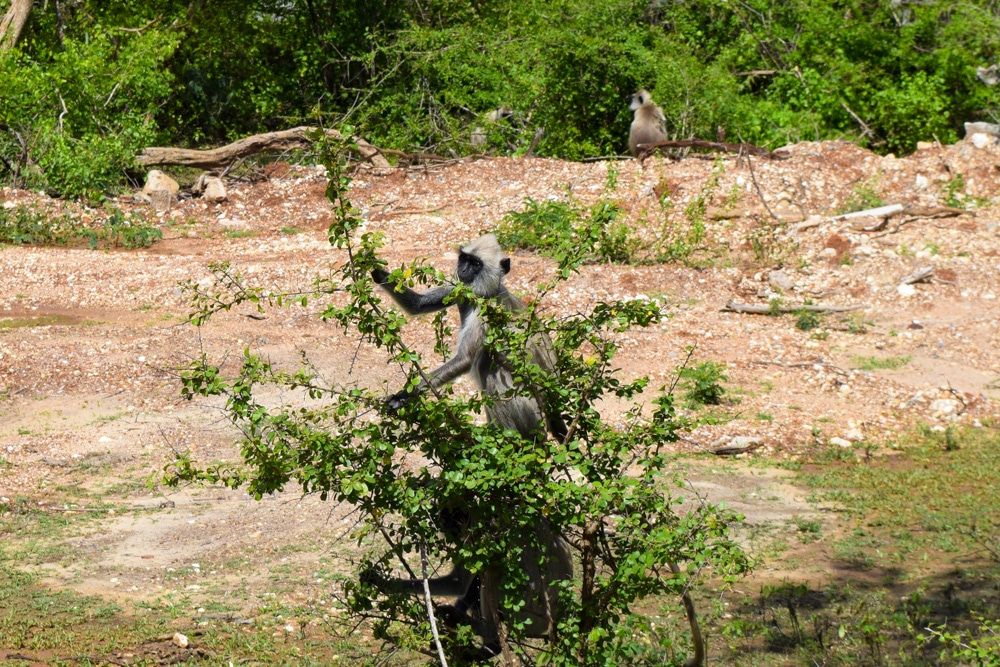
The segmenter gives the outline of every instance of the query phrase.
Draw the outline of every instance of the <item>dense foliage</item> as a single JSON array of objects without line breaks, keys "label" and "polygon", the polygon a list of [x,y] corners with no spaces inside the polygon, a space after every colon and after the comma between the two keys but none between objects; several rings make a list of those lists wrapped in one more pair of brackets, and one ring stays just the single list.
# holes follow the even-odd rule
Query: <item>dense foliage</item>
[{"label": "dense foliage", "polygon": [[[882,152],[908,152],[918,140],[952,141],[961,135],[963,121],[998,120],[998,90],[976,79],[977,67],[995,64],[1000,56],[1000,18],[996,4],[986,0],[923,2],[872,0],[740,0],[651,0],[479,2],[475,0],[384,1],[172,0],[104,2],[37,3],[17,50],[0,53],[0,156],[4,177],[74,196],[109,187],[131,167],[130,155],[144,144],[202,145],[305,122],[354,122],[380,146],[462,153],[484,150],[525,151],[538,129],[545,128],[536,153],[570,158],[624,152],[630,117],[626,95],[640,87],[649,88],[665,111],[670,136],[715,138],[720,127],[730,137],[772,146],[796,140],[848,137]],[[486,115],[503,104],[514,114],[495,123]]]},{"label": "dense foliage", "polygon": [[[528,663],[559,665],[662,664],[684,654],[675,637],[657,632],[642,608],[666,601],[658,596],[683,593],[706,567],[726,581],[746,571],[749,562],[730,532],[740,516],[705,501],[689,502],[681,512],[683,480],[673,472],[664,445],[676,440],[683,423],[675,414],[671,395],[661,392],[649,405],[641,398],[649,379],[624,380],[615,371],[616,336],[660,319],[660,307],[647,301],[600,303],[590,313],[563,319],[542,316],[535,309],[551,285],[544,285],[523,318],[467,291],[455,298],[475,300],[490,328],[485,344],[509,366],[520,387],[513,390],[566,417],[567,437],[531,440],[475,418],[483,407],[508,396],[462,398],[447,387],[427,392],[397,412],[385,408],[383,393],[367,387],[330,385],[308,361],[296,369],[282,369],[247,348],[235,373],[206,357],[191,364],[182,375],[186,397],[224,395],[227,414],[240,433],[242,462],[204,466],[183,455],[172,465],[170,481],[203,480],[245,487],[258,498],[296,483],[304,492],[356,506],[362,535],[378,545],[362,562],[362,572],[385,572],[394,563],[421,577],[419,553],[463,563],[472,572],[501,572],[505,652],[521,654]],[[213,313],[248,302],[264,308],[307,299],[324,303],[323,318],[373,346],[417,381],[426,366],[418,352],[405,344],[402,315],[385,307],[386,296],[375,287],[369,273],[385,263],[377,258],[381,235],[362,231],[362,220],[344,197],[348,183],[341,162],[330,158],[328,195],[335,206],[330,242],[345,252],[345,262],[308,295],[279,295],[250,285],[228,266],[217,266],[215,287],[189,284],[196,308],[191,320],[204,326]],[[524,600],[525,578],[521,557],[537,540],[540,523],[558,528],[574,548],[581,575],[560,583],[560,612],[545,641],[525,642],[526,627],[510,620]],[[431,641],[427,608],[418,598],[385,594],[362,580],[347,582],[345,605],[352,621],[370,617],[377,638],[423,652]],[[554,281],[566,279],[594,250],[594,236],[564,245]],[[552,335],[559,364],[554,374],[541,370],[525,353],[529,338]],[[412,285],[446,278],[419,263],[393,271],[393,279]],[[605,420],[597,407],[610,399],[628,406],[615,425]],[[444,648],[456,662],[469,635],[444,636]],[[442,514],[458,511],[464,516],[460,534],[442,527]],[[276,386],[282,395],[301,396],[289,405],[267,400]],[[440,327],[437,350],[447,342]]]}]

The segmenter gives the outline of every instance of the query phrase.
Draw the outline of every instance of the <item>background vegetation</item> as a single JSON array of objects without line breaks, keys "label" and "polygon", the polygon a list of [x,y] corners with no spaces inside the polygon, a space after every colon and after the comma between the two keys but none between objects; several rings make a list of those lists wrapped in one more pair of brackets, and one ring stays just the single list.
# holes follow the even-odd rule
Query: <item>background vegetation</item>
[{"label": "background vegetation", "polygon": [[[297,1],[171,0],[104,2],[68,0],[36,4],[16,49],[0,53],[0,179],[68,195],[93,195],[114,187],[134,172],[133,153],[147,144],[202,146],[306,122],[353,122],[379,146],[440,152],[524,151],[539,127],[545,131],[536,153],[569,158],[624,152],[630,116],[626,96],[639,87],[649,88],[665,111],[670,136],[714,138],[722,127],[727,136],[773,147],[801,139],[848,138],[882,152],[907,152],[921,139],[955,140],[964,121],[997,120],[998,92],[977,79],[976,67],[996,64],[1000,49],[1000,18],[995,4],[983,0],[918,3],[863,0],[792,0],[784,4],[760,0],[651,0],[478,2],[474,0]],[[514,111],[510,120],[491,124],[485,115],[502,104]],[[472,146],[472,130],[479,126],[486,146]]]}]

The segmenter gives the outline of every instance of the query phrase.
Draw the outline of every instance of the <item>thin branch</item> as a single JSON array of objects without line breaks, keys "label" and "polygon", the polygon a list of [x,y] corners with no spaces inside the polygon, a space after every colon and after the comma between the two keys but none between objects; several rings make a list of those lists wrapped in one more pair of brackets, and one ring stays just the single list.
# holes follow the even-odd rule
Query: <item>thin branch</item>
[{"label": "thin branch", "polygon": [[780,220],[767,203],[754,173],[752,166],[752,162],[749,154],[746,154],[746,160],[751,178],[759,197],[763,205],[773,219],[780,222]]},{"label": "thin branch", "polygon": [[860,138],[869,137],[874,137],[874,134],[867,124],[842,100],[840,104],[854,119],[861,127],[863,131]]},{"label": "thin branch", "polygon": [[442,667],[448,667],[447,661],[437,628],[436,618],[434,612],[434,608],[429,585],[428,572],[428,563],[425,543],[421,542],[420,548],[422,580],[423,584],[425,602],[430,626],[434,641],[438,652],[438,656]]}]

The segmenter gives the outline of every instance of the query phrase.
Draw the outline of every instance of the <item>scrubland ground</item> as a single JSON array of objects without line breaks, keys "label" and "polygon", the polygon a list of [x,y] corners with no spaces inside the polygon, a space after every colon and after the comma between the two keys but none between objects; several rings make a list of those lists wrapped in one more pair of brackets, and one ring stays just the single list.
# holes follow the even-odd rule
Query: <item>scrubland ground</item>
[{"label": "scrubland ground", "polygon": [[[567,317],[608,299],[657,299],[664,313],[661,323],[622,337],[621,376],[651,375],[653,388],[670,384],[693,346],[690,364],[721,363],[704,381],[726,388],[720,405],[686,404],[686,411],[715,417],[676,444],[676,465],[688,481],[684,494],[726,503],[746,516],[742,539],[758,561],[754,575],[721,592],[708,572],[697,593],[714,664],[948,664],[940,642],[917,640],[941,624],[978,638],[977,615],[1000,618],[1000,344],[1000,146],[926,145],[909,158],[879,157],[844,142],[793,145],[787,161],[702,156],[584,164],[541,159],[492,159],[427,168],[358,171],[351,191],[371,230],[386,235],[385,257],[393,267],[419,256],[449,272],[459,244],[495,227],[506,213],[533,201],[617,202],[632,236],[655,253],[635,252],[636,264],[593,264],[545,297],[544,310]],[[184,281],[208,284],[211,262],[224,261],[253,281],[276,291],[304,290],[344,258],[326,242],[329,209],[320,170],[296,167],[273,171],[270,180],[233,186],[228,201],[217,205],[190,198],[155,219],[165,238],[146,250],[118,251],[16,246],[0,247],[0,660],[7,664],[363,664],[416,658],[390,655],[339,615],[337,596],[358,552],[351,509],[289,492],[258,501],[226,488],[165,489],[158,476],[177,451],[204,461],[238,457],[220,402],[180,399],[178,369],[203,352],[234,367],[245,347],[292,365],[304,353],[329,381],[394,390],[405,378],[360,341],[317,319],[323,304],[222,313],[201,329],[190,326]],[[516,251],[508,285],[523,297],[550,274],[550,259]],[[4,189],[1,205],[60,210],[87,223],[100,220],[105,211],[65,206],[36,193]],[[858,308],[831,313],[745,314],[723,309],[729,301],[772,308],[805,304]],[[683,642],[683,617],[677,600],[652,600],[663,619],[661,632]],[[835,214],[895,203],[908,205],[904,216],[838,219]],[[433,330],[429,321],[412,320],[406,334],[432,358]],[[710,453],[722,446],[751,450],[733,459]],[[931,279],[908,285],[903,278],[930,266]],[[113,205],[153,213],[125,198]]]}]

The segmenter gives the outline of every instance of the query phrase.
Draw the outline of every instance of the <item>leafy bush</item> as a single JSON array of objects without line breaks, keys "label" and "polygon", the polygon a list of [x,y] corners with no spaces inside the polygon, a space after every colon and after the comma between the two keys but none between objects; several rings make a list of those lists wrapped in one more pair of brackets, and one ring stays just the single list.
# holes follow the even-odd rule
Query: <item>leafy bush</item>
[{"label": "leafy bush", "polygon": [[112,34],[98,26],[84,41],[66,39],[63,51],[32,57],[16,50],[0,52],[0,80],[4,81],[4,94],[0,96],[0,128],[7,130],[0,135],[0,159],[12,174],[14,185],[43,189],[61,196],[101,198],[102,193],[113,189],[123,180],[124,171],[135,167],[134,156],[157,135],[153,116],[170,91],[171,77],[161,66],[177,45],[177,37],[171,33],[151,31],[138,35]]},{"label": "leafy bush", "polygon": [[[535,544],[539,521],[556,527],[576,545],[583,578],[559,582],[561,617],[544,641],[523,642],[525,627],[507,621],[504,647],[528,664],[607,665],[646,655],[658,663],[681,652],[671,637],[655,631],[636,603],[644,597],[681,593],[703,567],[728,581],[748,568],[748,560],[729,535],[737,516],[709,503],[698,503],[688,514],[677,514],[665,444],[677,440],[678,421],[669,393],[655,398],[650,416],[639,401],[649,379],[622,380],[612,373],[616,334],[659,320],[659,308],[642,300],[597,305],[589,314],[558,320],[541,316],[532,306],[521,317],[465,290],[459,297],[474,302],[489,327],[485,344],[509,363],[518,394],[535,398],[545,412],[558,411],[571,426],[562,443],[554,439],[530,441],[473,417],[497,397],[462,398],[446,387],[420,396],[395,413],[385,409],[383,396],[369,388],[328,385],[311,365],[286,372],[248,349],[234,378],[203,356],[182,373],[184,396],[224,395],[228,418],[236,425],[243,462],[202,466],[182,455],[169,467],[169,481],[202,480],[244,487],[257,498],[295,483],[322,498],[354,504],[363,527],[359,534],[381,545],[363,559],[361,571],[385,571],[394,560],[413,572],[426,571],[427,556],[461,562],[474,572],[495,571],[504,586],[500,609],[507,620],[521,603],[525,574],[519,560],[526,544]],[[345,197],[350,179],[337,151],[325,158],[330,180],[327,193],[335,209],[329,238],[347,259],[331,278],[320,280],[315,294],[289,297],[249,285],[228,265],[215,265],[216,286],[206,289],[190,282],[195,324],[204,325],[214,313],[247,302],[262,308],[308,299],[325,301],[322,318],[357,335],[417,379],[422,358],[401,339],[405,318],[386,308],[369,274],[384,265],[376,256],[382,242],[379,234],[360,231],[363,221]],[[344,584],[350,624],[369,618],[376,638],[423,652],[432,640],[426,605],[415,597],[383,594],[362,580]],[[545,372],[521,354],[531,337],[552,335],[559,364],[555,374]],[[631,405],[619,429],[604,422],[597,408],[602,397],[613,396]],[[589,236],[561,260],[555,276],[565,277],[597,250]],[[446,279],[429,268],[415,263],[392,274],[408,284]],[[298,391],[303,400],[281,405],[265,402],[264,384]],[[439,516],[449,507],[468,513],[460,535],[441,529]],[[469,636],[443,636],[445,650],[453,661]],[[404,462],[412,452],[430,462],[418,468]],[[674,574],[669,563],[684,564]],[[406,564],[420,554],[420,565]]]},{"label": "leafy bush", "polygon": [[510,212],[501,221],[496,232],[498,240],[505,247],[533,250],[550,257],[564,257],[574,253],[581,243],[592,249],[588,260],[625,264],[636,262],[641,245],[632,235],[627,225],[617,220],[622,208],[615,202],[601,199],[587,211],[574,201],[563,202],[552,200],[540,203],[528,197],[523,211]]}]

